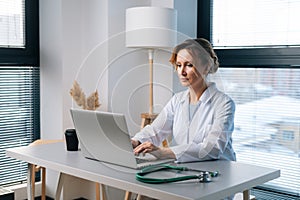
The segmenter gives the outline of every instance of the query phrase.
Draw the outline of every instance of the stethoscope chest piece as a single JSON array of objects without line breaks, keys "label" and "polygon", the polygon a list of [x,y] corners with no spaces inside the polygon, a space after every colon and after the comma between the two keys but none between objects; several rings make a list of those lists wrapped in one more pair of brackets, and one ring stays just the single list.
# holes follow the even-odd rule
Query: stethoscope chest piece
[{"label": "stethoscope chest piece", "polygon": [[199,178],[199,182],[204,183],[208,183],[212,181],[211,177],[209,173],[210,172],[202,172],[201,174],[200,172]]}]

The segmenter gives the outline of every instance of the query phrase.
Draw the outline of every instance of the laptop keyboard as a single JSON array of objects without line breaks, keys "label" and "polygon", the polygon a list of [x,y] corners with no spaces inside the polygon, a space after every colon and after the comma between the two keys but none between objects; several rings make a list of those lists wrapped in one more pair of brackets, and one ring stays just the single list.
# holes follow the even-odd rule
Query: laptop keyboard
[{"label": "laptop keyboard", "polygon": [[157,158],[150,154],[146,154],[144,155],[139,155],[135,156],[137,163],[138,164],[149,162],[153,162],[153,161],[157,160]]},{"label": "laptop keyboard", "polygon": [[137,164],[145,163],[151,161],[150,159],[144,158],[140,158],[136,157]]}]

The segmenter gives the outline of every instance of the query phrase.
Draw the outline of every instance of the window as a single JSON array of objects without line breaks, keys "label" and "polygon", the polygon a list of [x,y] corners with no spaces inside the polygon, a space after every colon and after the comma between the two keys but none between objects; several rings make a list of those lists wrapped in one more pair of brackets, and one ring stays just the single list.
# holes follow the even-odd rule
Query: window
[{"label": "window", "polygon": [[24,15],[24,2],[21,0],[13,0],[9,1],[2,1],[0,9],[1,9],[0,14],[1,12],[0,19],[0,43],[2,47],[9,47],[13,46],[18,47],[23,47],[25,46],[24,37],[24,24],[25,20]]},{"label": "window", "polygon": [[5,66],[39,66],[39,31],[38,4],[38,0],[1,0],[0,3],[0,43],[0,65]]},{"label": "window", "polygon": [[242,0],[244,1],[236,0],[214,0],[213,3],[212,16],[213,14],[212,23],[212,42],[215,48],[232,47],[241,47],[241,48],[261,46],[277,46],[281,45],[288,46],[296,46],[300,45],[300,41],[299,37],[300,31],[300,26],[297,25],[300,17],[300,1],[294,0]]},{"label": "window", "polygon": [[273,189],[282,190],[289,193],[298,193],[300,182],[292,181],[300,178],[300,159],[299,155],[300,149],[300,93],[298,88],[300,88],[300,69],[276,68],[265,68],[261,67],[253,68],[247,67],[243,68],[221,67],[217,74],[211,77],[212,81],[216,82],[218,88],[224,91],[233,98],[236,104],[235,123],[235,129],[233,133],[233,143],[237,156],[238,161],[271,168],[279,168],[281,171],[281,177],[265,184],[267,186]]},{"label": "window", "polygon": [[25,163],[5,156],[5,150],[9,148],[27,145],[40,136],[39,114],[40,110],[39,105],[39,60],[38,5],[38,0],[1,0],[0,3],[0,91],[0,169],[0,185],[18,183],[27,180],[27,163]]},{"label": "window", "polygon": [[282,139],[288,141],[294,141],[295,140],[294,133],[293,131],[284,130],[283,132],[282,130]]},{"label": "window", "polygon": [[234,0],[204,0],[198,2],[198,37],[203,37],[210,40],[220,60],[220,68],[217,74],[212,76],[211,80],[216,82],[219,89],[223,90],[233,98],[236,104],[235,127],[233,134],[234,145],[238,161],[273,168],[279,168],[282,176],[259,187],[269,190],[274,190],[300,197],[300,191],[300,74],[300,38],[296,36],[300,34],[300,24],[294,21],[299,18],[299,12],[300,0],[246,0],[242,1]]}]

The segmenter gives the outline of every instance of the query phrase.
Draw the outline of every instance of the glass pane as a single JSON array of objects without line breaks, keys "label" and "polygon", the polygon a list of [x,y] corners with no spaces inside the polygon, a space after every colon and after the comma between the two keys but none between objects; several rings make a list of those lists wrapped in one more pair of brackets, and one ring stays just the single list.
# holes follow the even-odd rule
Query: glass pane
[{"label": "glass pane", "polygon": [[266,186],[298,194],[300,193],[300,88],[300,69],[282,68],[220,68],[218,73],[211,77],[212,81],[216,82],[219,89],[230,95],[234,100],[236,104],[235,123],[235,129],[233,133],[233,143],[237,156],[238,161],[281,170],[281,177],[272,181],[267,183]]},{"label": "glass pane", "polygon": [[13,47],[24,48],[25,44],[24,36],[25,32],[25,28],[24,23],[25,25],[25,19],[24,15],[25,11],[24,6],[24,1],[26,0],[0,0],[0,47]]},{"label": "glass pane", "polygon": [[212,22],[212,42],[214,47],[224,48],[225,47],[248,47],[267,46],[290,45],[300,45],[300,25],[299,21],[300,17],[300,0],[220,0],[214,0],[212,11],[213,15]]}]

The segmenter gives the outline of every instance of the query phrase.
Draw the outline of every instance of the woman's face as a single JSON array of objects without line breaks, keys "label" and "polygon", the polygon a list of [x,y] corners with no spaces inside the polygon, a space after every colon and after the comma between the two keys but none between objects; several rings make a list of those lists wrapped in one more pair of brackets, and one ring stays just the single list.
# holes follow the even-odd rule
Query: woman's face
[{"label": "woman's face", "polygon": [[204,80],[202,77],[201,73],[204,74],[204,72],[201,72],[203,68],[198,66],[197,67],[193,64],[191,63],[195,63],[191,55],[186,49],[183,49],[179,51],[176,58],[176,67],[179,79],[182,86],[197,86],[197,84],[198,84],[202,85]]}]

